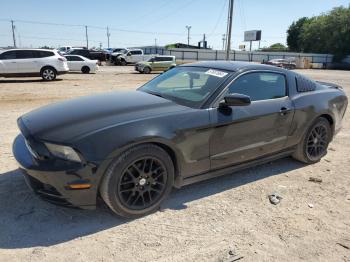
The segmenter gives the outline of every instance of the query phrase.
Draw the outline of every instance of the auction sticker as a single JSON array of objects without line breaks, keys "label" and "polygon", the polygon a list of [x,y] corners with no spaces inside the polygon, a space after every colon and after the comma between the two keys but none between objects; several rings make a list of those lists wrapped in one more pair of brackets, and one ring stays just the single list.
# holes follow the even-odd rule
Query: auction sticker
[{"label": "auction sticker", "polygon": [[205,72],[205,74],[214,76],[222,78],[223,77],[225,77],[228,73],[222,71],[211,69],[209,69],[209,70]]}]

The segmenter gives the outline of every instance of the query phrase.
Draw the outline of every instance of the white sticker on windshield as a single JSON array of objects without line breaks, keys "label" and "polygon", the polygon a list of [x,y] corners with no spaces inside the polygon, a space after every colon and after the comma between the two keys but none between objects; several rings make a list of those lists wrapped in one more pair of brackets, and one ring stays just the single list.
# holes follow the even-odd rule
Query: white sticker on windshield
[{"label": "white sticker on windshield", "polygon": [[221,78],[226,76],[228,73],[217,70],[211,69],[209,69],[209,70],[205,72],[205,74],[214,76],[219,77]]}]

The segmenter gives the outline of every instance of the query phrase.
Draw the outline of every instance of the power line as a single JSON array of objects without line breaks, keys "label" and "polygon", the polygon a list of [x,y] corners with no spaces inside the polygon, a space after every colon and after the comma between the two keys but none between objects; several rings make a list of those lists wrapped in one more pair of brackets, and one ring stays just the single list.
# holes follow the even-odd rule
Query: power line
[{"label": "power line", "polygon": [[207,38],[211,37],[215,33],[218,26],[224,16],[223,16],[226,6],[226,2],[227,4],[226,0],[224,0],[223,3],[223,5],[220,11],[219,16],[215,25],[212,31],[208,34]]}]

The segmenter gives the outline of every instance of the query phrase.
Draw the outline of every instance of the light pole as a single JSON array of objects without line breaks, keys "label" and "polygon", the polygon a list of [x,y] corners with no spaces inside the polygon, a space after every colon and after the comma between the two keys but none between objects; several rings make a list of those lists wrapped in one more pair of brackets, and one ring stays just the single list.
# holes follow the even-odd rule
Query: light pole
[{"label": "light pole", "polygon": [[88,31],[87,28],[89,27],[85,26],[85,30],[86,40],[86,44],[87,50],[89,47],[88,35]]},{"label": "light pole", "polygon": [[230,0],[229,5],[228,19],[227,32],[227,36],[226,53],[226,60],[229,60],[229,56],[231,47],[231,36],[232,30],[233,12],[234,0]]},{"label": "light pole", "polygon": [[13,38],[13,44],[16,49],[16,45],[15,30],[14,22],[12,19],[11,21],[12,32]]},{"label": "light pole", "polygon": [[107,36],[108,44],[108,48],[110,48],[110,35],[111,35],[109,31],[109,27],[107,27]]},{"label": "light pole", "polygon": [[187,39],[187,44],[189,47],[190,36],[190,32],[191,26],[186,26],[187,32],[188,30]]}]

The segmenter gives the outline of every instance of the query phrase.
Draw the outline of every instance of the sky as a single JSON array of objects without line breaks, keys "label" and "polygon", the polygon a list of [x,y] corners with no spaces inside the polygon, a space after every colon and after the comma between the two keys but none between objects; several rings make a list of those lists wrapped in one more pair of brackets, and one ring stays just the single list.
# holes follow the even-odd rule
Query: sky
[{"label": "sky", "polygon": [[[16,41],[18,47],[36,47],[45,46],[56,47],[65,45],[80,46],[86,46],[85,25],[87,25],[89,43],[89,47],[107,47],[106,27],[110,27],[110,47],[132,47],[158,44],[158,46],[179,42],[187,43],[187,32],[186,25],[191,26],[190,35],[190,44],[197,45],[198,41],[202,40],[205,32],[209,47],[220,50],[223,46],[222,35],[226,33],[228,8],[228,0],[100,0],[96,1],[84,0],[69,0],[51,1],[49,5],[37,0],[1,0],[0,11],[0,47],[5,47],[13,44],[10,20],[14,20]],[[232,34],[232,49],[237,49],[243,42],[244,30],[262,30],[262,37],[261,46],[267,46],[278,42],[286,44],[286,31],[291,23],[304,16],[308,17],[321,14],[341,5],[349,6],[350,0],[235,0]],[[259,43],[255,42],[253,48],[257,47]]]}]

